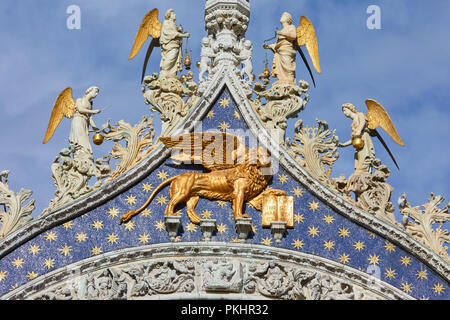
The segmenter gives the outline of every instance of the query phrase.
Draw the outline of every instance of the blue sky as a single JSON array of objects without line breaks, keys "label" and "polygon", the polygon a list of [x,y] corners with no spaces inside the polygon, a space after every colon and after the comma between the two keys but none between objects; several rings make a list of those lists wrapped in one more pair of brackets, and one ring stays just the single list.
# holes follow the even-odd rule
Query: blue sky
[{"label": "blue sky", "polygon": [[[366,111],[364,100],[371,97],[385,106],[406,146],[397,146],[385,133],[381,133],[395,155],[401,170],[397,170],[381,145],[375,141],[377,156],[391,168],[390,184],[394,187],[393,202],[395,206],[400,195],[404,192],[413,206],[424,204],[430,192],[449,198],[450,156],[448,137],[450,85],[449,1],[397,0],[393,1],[333,0],[251,0],[251,22],[246,36],[254,43],[254,74],[262,72],[265,52],[262,48],[263,41],[273,36],[282,12],[289,11],[297,25],[301,15],[307,16],[316,28],[323,74],[316,76],[317,88],[310,89],[310,102],[300,115],[306,125],[313,125],[315,118],[326,120],[343,142],[350,137],[350,121],[342,114],[341,105],[347,102],[355,104],[359,111]],[[2,0],[0,4],[0,121],[1,125],[0,146],[0,170],[10,169],[10,187],[17,192],[21,188],[33,190],[32,198],[36,199],[35,216],[46,208],[54,192],[50,166],[54,158],[67,143],[71,120],[64,119],[50,142],[43,146],[42,142],[54,100],[63,88],[71,85],[75,97],[80,97],[89,86],[96,85],[101,91],[95,102],[95,107],[112,106],[109,110],[94,117],[98,127],[111,118],[113,123],[121,119],[134,125],[148,112],[140,90],[140,73],[145,52],[141,52],[133,61],[127,60],[139,23],[147,12],[155,7],[160,9],[160,21],[166,9],[175,8],[177,20],[191,35],[189,45],[194,63],[199,60],[200,40],[205,34],[203,19],[205,1],[133,0],[58,1],[52,0]],[[353,150],[349,148],[341,151],[332,175],[350,174],[353,168]],[[369,15],[365,12],[369,5],[378,5],[381,9],[382,30],[369,30],[365,24]],[[70,30],[66,28],[67,7],[74,4],[81,8],[81,30]],[[112,148],[112,142],[94,148],[94,158],[100,158]],[[147,73],[159,70],[159,52],[155,50]],[[296,78],[310,80],[299,58]],[[292,133],[295,120],[291,120],[288,133]]]}]

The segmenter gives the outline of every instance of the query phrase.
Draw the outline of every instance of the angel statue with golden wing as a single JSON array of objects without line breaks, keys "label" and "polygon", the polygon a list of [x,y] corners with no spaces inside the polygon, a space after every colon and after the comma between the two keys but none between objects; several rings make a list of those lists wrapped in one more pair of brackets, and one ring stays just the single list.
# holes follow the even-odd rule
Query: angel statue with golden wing
[{"label": "angel statue with golden wing", "polygon": [[404,144],[399,135],[390,117],[387,112],[381,104],[374,100],[369,99],[365,101],[369,112],[365,114],[357,111],[354,105],[347,103],[342,106],[343,113],[349,118],[353,120],[351,127],[352,130],[351,139],[345,143],[339,144],[339,147],[345,147],[353,145],[355,149],[355,172],[364,172],[371,173],[371,172],[375,158],[375,152],[373,143],[371,139],[372,136],[376,136],[380,141],[387,151],[398,169],[397,162],[385,142],[376,130],[379,127],[386,131],[397,144],[404,146]]},{"label": "angel statue with golden wing", "polygon": [[151,53],[155,47],[161,47],[160,77],[175,77],[178,71],[182,71],[182,39],[191,37],[189,33],[183,33],[182,27],[175,25],[176,15],[173,9],[168,10],[165,15],[165,19],[162,24],[158,19],[158,8],[149,11],[142,21],[136,35],[130,55],[128,59],[133,59],[150,36],[152,40],[147,51],[142,72],[141,82],[143,81],[146,69]]},{"label": "angel statue with golden wing", "polygon": [[55,102],[52,111],[43,143],[44,144],[50,140],[63,117],[72,119],[71,128],[69,138],[69,143],[75,147],[74,156],[75,158],[79,158],[83,157],[92,158],[92,149],[89,138],[89,127],[93,127],[94,131],[99,131],[93,120],[92,115],[100,113],[102,110],[92,110],[93,100],[99,94],[99,87],[94,86],[87,89],[84,96],[74,101],[72,94],[72,89],[69,87],[65,89],[60,93]]},{"label": "angel statue with golden wing", "polygon": [[283,83],[296,85],[296,53],[299,52],[311,76],[314,85],[315,87],[315,80],[307,60],[300,46],[305,46],[313,63],[315,69],[320,75],[321,69],[319,59],[318,45],[315,30],[311,22],[306,17],[302,16],[300,20],[300,24],[297,29],[293,24],[293,20],[290,13],[284,12],[281,17],[280,22],[283,28],[276,31],[277,43],[269,45],[265,43],[263,46],[266,49],[270,49],[274,54],[272,69],[272,77],[277,78],[279,83]]}]

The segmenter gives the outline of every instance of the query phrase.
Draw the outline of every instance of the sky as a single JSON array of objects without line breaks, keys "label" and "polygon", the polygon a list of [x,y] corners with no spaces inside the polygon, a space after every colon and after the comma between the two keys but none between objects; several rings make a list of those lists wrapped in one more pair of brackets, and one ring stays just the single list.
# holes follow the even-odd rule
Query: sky
[{"label": "sky", "polygon": [[[359,111],[366,112],[365,100],[369,98],[377,100],[387,109],[405,145],[401,147],[395,144],[385,132],[381,133],[397,160],[401,170],[397,170],[380,143],[375,141],[376,154],[392,171],[388,181],[394,188],[392,203],[397,207],[397,200],[404,192],[413,207],[426,203],[431,191],[450,200],[450,151],[448,139],[450,84],[450,44],[448,40],[450,1],[396,0],[379,1],[351,0],[251,0],[251,16],[246,38],[254,42],[253,65],[256,76],[263,71],[266,51],[262,47],[264,40],[272,37],[284,10],[291,13],[296,25],[303,14],[311,20],[317,33],[322,74],[315,74],[317,88],[310,88],[310,100],[303,112],[299,114],[305,125],[315,125],[315,118],[327,121],[343,142],[349,140],[351,120],[343,116],[341,105],[350,101]],[[160,9],[160,21],[167,9],[173,8],[177,15],[177,22],[190,34],[189,45],[194,66],[199,59],[200,41],[206,34],[204,27],[204,0],[39,0],[1,0],[0,8],[0,171],[10,169],[9,182],[11,189],[17,192],[22,188],[32,190],[36,205],[33,216],[39,215],[48,205],[55,192],[50,167],[61,148],[67,147],[71,121],[64,118],[50,142],[42,144],[53,103],[60,92],[68,86],[73,88],[74,98],[81,97],[89,86],[96,85],[101,90],[94,102],[95,109],[110,105],[110,109],[95,116],[94,120],[99,127],[109,119],[114,123],[121,119],[133,125],[150,112],[141,94],[140,76],[145,50],[141,51],[131,62],[127,59],[138,27],[145,14],[154,7]],[[350,175],[353,170],[353,148],[340,149],[340,157],[334,166],[332,178],[343,174]],[[70,15],[66,11],[71,4],[79,6],[81,14],[80,29],[68,29],[66,22]],[[369,29],[367,8],[371,5],[379,6],[381,14],[381,29]],[[100,158],[111,150],[113,142],[105,142],[101,147],[94,146],[94,158]],[[155,50],[146,73],[159,72],[159,50]],[[298,57],[297,78],[311,82],[308,73]],[[293,134],[295,119],[289,121],[288,136]],[[155,124],[160,118],[155,114]],[[269,53],[269,63],[273,56]],[[397,209],[396,216],[401,219]]]}]

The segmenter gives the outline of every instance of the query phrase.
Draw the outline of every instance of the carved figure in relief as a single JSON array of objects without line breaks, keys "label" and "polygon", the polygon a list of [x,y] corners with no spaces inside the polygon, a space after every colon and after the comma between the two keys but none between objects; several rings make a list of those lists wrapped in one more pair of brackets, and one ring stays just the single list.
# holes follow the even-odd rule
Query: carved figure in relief
[{"label": "carved figure in relief", "polygon": [[239,58],[243,66],[240,73],[241,77],[247,76],[247,80],[250,82],[254,81],[255,77],[253,73],[252,55],[253,49],[253,45],[251,41],[242,39],[240,45],[241,51],[240,49],[240,54]]},{"label": "carved figure in relief", "polygon": [[[258,147],[248,150],[238,137],[230,134],[214,132],[194,133],[179,136],[159,138],[165,145],[181,152],[171,158],[180,163],[198,163],[212,172],[204,173],[188,172],[170,178],[160,184],[141,207],[137,210],[126,212],[121,218],[121,222],[126,222],[146,208],[158,192],[167,185],[171,184],[169,192],[170,200],[165,211],[166,216],[175,215],[174,207],[180,203],[186,203],[187,213],[191,221],[198,224],[201,220],[195,210],[200,197],[212,200],[220,200],[232,202],[234,218],[249,218],[243,211],[243,205],[245,201],[253,201],[255,208],[261,208],[262,201],[261,197],[272,176],[272,165],[266,149]],[[271,189],[265,191],[278,195],[285,195],[284,191]]]},{"label": "carved figure in relief", "polygon": [[202,40],[201,45],[201,49],[199,67],[199,82],[202,82],[204,80],[204,76],[206,72],[210,73],[211,71],[211,67],[212,59],[216,57],[216,55],[213,49],[213,39],[210,37],[204,37]]}]

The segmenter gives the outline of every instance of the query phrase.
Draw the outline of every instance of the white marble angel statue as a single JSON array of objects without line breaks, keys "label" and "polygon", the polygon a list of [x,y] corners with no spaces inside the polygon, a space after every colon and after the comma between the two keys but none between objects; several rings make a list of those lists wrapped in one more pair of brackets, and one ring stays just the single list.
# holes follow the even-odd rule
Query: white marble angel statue
[{"label": "white marble angel statue", "polygon": [[299,52],[311,76],[312,80],[315,86],[315,81],[311,69],[301,48],[301,46],[305,45],[317,72],[321,73],[317,40],[315,30],[311,22],[306,17],[302,16],[300,20],[300,26],[297,28],[292,24],[293,20],[291,14],[284,12],[281,17],[280,22],[283,28],[276,31],[277,43],[269,45],[265,43],[263,46],[266,49],[270,49],[274,54],[272,69],[272,77],[277,78],[279,83],[296,85],[296,53]]},{"label": "white marble angel statue", "polygon": [[345,147],[353,145],[355,149],[355,172],[364,172],[371,173],[375,156],[375,149],[371,137],[376,136],[388,152],[396,166],[398,167],[397,163],[386,143],[379,134],[376,129],[380,127],[389,134],[394,141],[399,145],[404,146],[404,144],[395,128],[395,127],[387,112],[381,104],[371,99],[367,99],[366,104],[369,111],[365,114],[357,111],[355,105],[348,103],[343,105],[342,110],[345,115],[352,120],[351,130],[352,129],[351,139],[345,143],[339,144],[339,147]]},{"label": "white marble angel statue", "polygon": [[87,89],[84,96],[74,101],[72,94],[72,89],[69,87],[65,89],[60,93],[55,102],[52,111],[43,143],[44,144],[50,140],[63,117],[70,118],[72,119],[71,128],[69,138],[69,143],[75,147],[74,158],[79,158],[83,157],[92,158],[92,149],[89,137],[89,127],[92,127],[94,131],[99,131],[93,120],[92,115],[100,113],[102,110],[92,110],[93,100],[99,93],[99,88],[94,86]]},{"label": "white marble angel statue", "polygon": [[142,21],[138,30],[130,55],[128,59],[133,59],[139,51],[148,38],[152,37],[144,62],[141,80],[141,83],[144,78],[147,64],[154,47],[161,47],[160,77],[176,77],[178,71],[182,71],[182,38],[190,38],[190,33],[183,33],[183,29],[175,24],[176,15],[173,9],[169,9],[165,15],[165,19],[162,24],[158,19],[158,8],[149,11]]}]

